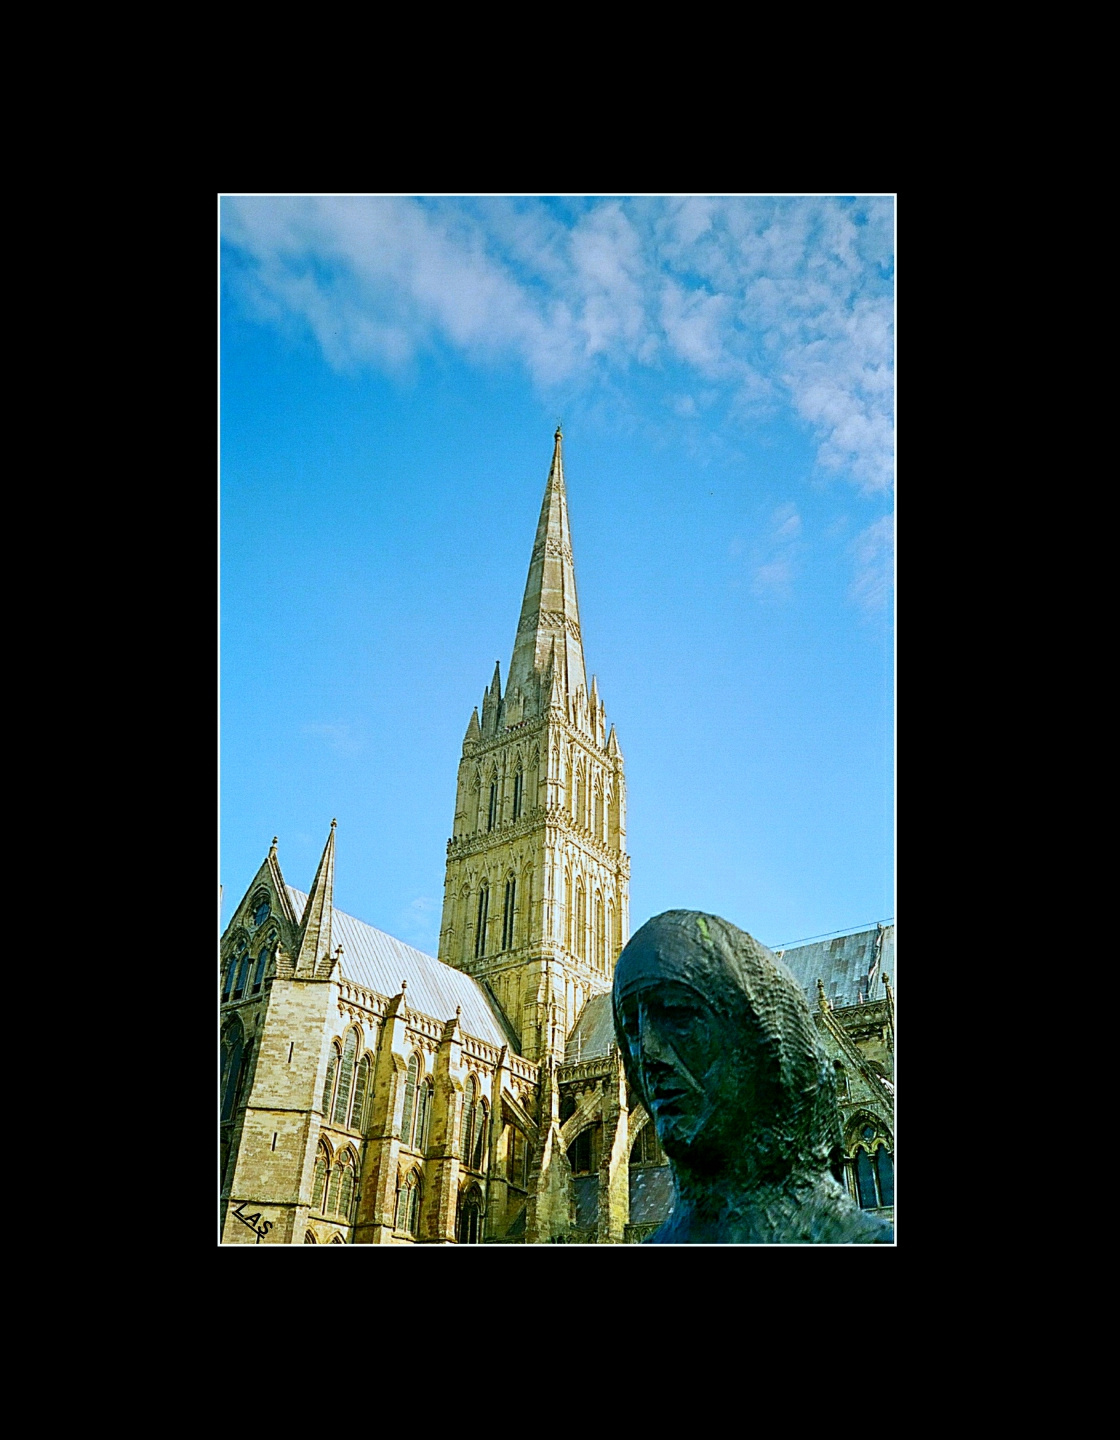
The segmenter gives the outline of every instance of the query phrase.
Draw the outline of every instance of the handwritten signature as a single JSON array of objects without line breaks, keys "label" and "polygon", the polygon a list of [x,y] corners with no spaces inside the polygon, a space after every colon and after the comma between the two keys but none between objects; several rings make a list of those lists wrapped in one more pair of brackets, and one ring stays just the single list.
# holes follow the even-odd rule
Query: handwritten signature
[{"label": "handwritten signature", "polygon": [[249,1216],[243,1212],[246,1202],[242,1201],[232,1213],[235,1217],[254,1231],[258,1238],[257,1243],[264,1238],[273,1227],[273,1222],[266,1220],[262,1222],[260,1212]]}]

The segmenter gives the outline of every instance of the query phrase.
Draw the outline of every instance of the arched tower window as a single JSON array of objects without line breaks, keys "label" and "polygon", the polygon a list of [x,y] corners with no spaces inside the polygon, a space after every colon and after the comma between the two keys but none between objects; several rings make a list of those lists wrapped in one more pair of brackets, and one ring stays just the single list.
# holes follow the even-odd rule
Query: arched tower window
[{"label": "arched tower window", "polygon": [[420,1057],[414,1052],[408,1063],[401,1127],[401,1143],[407,1148],[412,1148],[413,1123],[417,1089],[420,1071]]},{"label": "arched tower window", "polygon": [[570,872],[566,868],[563,877],[562,915],[563,922],[562,927],[563,939],[565,946],[569,951],[573,951],[573,898]]},{"label": "arched tower window", "polygon": [[222,1035],[221,1121],[225,1122],[232,1118],[240,1095],[245,1058],[245,1039],[243,1026],[236,1016],[227,1025]]},{"label": "arched tower window", "polygon": [[238,972],[245,954],[248,942],[243,939],[238,943],[236,950],[227,962],[222,989],[223,1001],[229,999],[234,988]]},{"label": "arched tower window", "polygon": [[516,879],[510,874],[505,883],[501,949],[505,950],[513,947],[514,941],[514,913],[516,894]]},{"label": "arched tower window", "polygon": [[603,905],[601,895],[596,891],[594,903],[594,963],[597,968],[603,969],[605,965],[605,937],[603,931]]},{"label": "arched tower window", "polygon": [[586,895],[582,878],[578,878],[576,884],[575,927],[576,931],[575,940],[575,952],[582,959],[586,959]]},{"label": "arched tower window", "polygon": [[523,773],[520,763],[514,775],[513,798],[513,817],[515,821],[521,817],[523,796]]},{"label": "arched tower window", "polygon": [[617,943],[615,937],[615,909],[612,901],[608,901],[606,917],[606,960],[608,967],[613,963]]},{"label": "arched tower window", "polygon": [[491,832],[495,827],[497,820],[498,792],[498,787],[496,778],[491,780],[489,795],[487,829]]},{"label": "arched tower window", "polygon": [[398,1194],[396,1221],[396,1228],[416,1236],[418,1232],[421,1194],[421,1184],[418,1172],[412,1169],[402,1185]]},{"label": "arched tower window", "polygon": [[486,929],[488,920],[489,888],[487,880],[483,880],[480,886],[477,917],[477,926],[475,940],[475,957],[480,958],[486,955]]},{"label": "arched tower window", "polygon": [[347,1121],[358,1041],[358,1032],[351,1027],[346,1033],[339,1071],[338,1083],[334,1103],[332,1119],[335,1125],[345,1125]]},{"label": "arched tower window", "polygon": [[603,799],[601,786],[597,782],[595,786],[594,799],[594,832],[596,839],[603,840]]},{"label": "arched tower window", "polygon": [[253,976],[251,993],[257,994],[261,989],[270,956],[277,939],[276,935],[273,931],[263,943],[258,956],[257,963]]},{"label": "arched tower window", "polygon": [[324,1121],[328,1121],[331,1114],[331,1104],[341,1056],[341,1048],[337,1041],[332,1043],[321,1100],[321,1105]]},{"label": "arched tower window", "polygon": [[364,1130],[364,1115],[365,1101],[369,1086],[371,1067],[370,1057],[367,1055],[362,1058],[357,1068],[350,1116],[348,1122],[349,1128]]},{"label": "arched tower window", "polygon": [[241,999],[244,993],[248,968],[250,964],[250,956],[247,941],[242,941],[237,956],[235,967],[231,967],[231,974],[235,969],[231,999],[235,1001]]},{"label": "arched tower window", "polygon": [[324,1213],[324,1207],[330,1168],[330,1150],[324,1141],[320,1140],[316,1154],[313,1176],[313,1186],[311,1208],[319,1213]]}]

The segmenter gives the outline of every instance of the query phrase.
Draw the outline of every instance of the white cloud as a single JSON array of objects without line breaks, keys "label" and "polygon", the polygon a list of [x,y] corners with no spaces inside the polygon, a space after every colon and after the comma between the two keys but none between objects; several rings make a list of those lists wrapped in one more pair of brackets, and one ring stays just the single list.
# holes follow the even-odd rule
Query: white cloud
[{"label": "white cloud", "polygon": [[723,390],[732,417],[759,416],[785,402],[816,436],[820,466],[846,475],[868,494],[889,489],[893,475],[892,200],[691,197],[676,199],[591,200],[230,197],[223,202],[223,231],[238,260],[226,272],[247,306],[263,321],[308,326],[331,364],[341,369],[369,363],[395,371],[437,344],[451,345],[477,364],[511,357],[523,363],[540,386],[610,380],[635,365],[655,369],[670,363]]},{"label": "white cloud", "polygon": [[752,592],[758,599],[786,601],[792,597],[798,557],[801,549],[800,538],[802,523],[794,503],[787,503],[774,511],[771,517],[771,529],[765,549],[756,552],[751,587]]},{"label": "white cloud", "polygon": [[893,583],[894,561],[894,516],[886,515],[865,530],[852,542],[850,549],[854,559],[856,573],[849,593],[866,615],[879,614],[888,607]]},{"label": "white cloud", "polygon": [[359,753],[363,749],[362,741],[354,734],[351,726],[347,723],[318,723],[302,725],[300,733],[320,739],[332,750],[337,753],[350,755]]}]

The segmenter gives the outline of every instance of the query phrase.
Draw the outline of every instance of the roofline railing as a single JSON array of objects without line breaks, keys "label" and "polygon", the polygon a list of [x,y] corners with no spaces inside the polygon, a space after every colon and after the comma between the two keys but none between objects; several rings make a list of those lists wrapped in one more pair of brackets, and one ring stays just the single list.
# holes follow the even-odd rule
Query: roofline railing
[{"label": "roofline railing", "polygon": [[878,927],[886,927],[894,923],[894,916],[885,920],[868,922],[854,927],[847,927],[843,929],[775,945],[769,945],[767,948],[773,951],[785,951],[817,940],[864,933]]}]

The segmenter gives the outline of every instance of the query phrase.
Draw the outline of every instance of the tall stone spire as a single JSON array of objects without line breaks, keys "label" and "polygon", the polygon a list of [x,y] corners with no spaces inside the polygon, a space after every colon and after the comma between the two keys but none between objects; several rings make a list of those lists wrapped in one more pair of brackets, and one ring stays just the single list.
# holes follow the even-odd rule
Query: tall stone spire
[{"label": "tall stone spire", "polygon": [[556,686],[572,695],[581,686],[587,689],[562,460],[562,432],[558,426],[554,438],[554,450],[535,537],[506,689],[508,695],[518,688],[528,692],[534,671],[542,673],[546,668],[554,641],[556,648]]},{"label": "tall stone spire", "polygon": [[332,819],[330,833],[314,879],[301,922],[300,939],[295,968],[298,975],[314,972],[319,961],[325,957],[329,960],[331,949],[331,924],[332,918],[336,820]]}]

